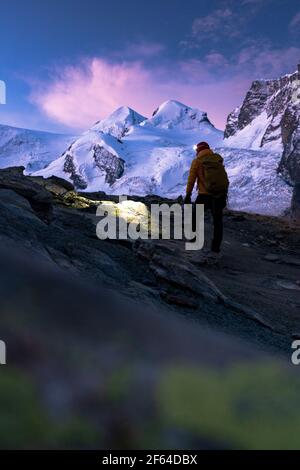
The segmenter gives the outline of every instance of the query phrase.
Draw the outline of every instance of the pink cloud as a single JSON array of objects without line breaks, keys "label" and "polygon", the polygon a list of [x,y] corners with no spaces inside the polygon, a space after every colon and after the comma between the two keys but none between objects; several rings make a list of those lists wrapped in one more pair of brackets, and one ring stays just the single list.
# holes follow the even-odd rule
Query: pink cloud
[{"label": "pink cloud", "polygon": [[149,86],[153,86],[150,75],[139,62],[114,64],[108,62],[100,58],[95,58],[75,67],[68,67],[63,70],[58,77],[45,88],[41,88],[33,93],[31,99],[50,117],[73,128],[83,128],[97,120],[106,116],[117,107],[122,105],[139,106],[145,112],[149,112],[151,100],[145,91]]},{"label": "pink cloud", "polygon": [[[89,127],[96,121],[105,117],[118,107],[124,105],[128,105],[142,114],[150,116],[155,108],[164,101],[170,99],[175,99],[207,111],[215,125],[223,128],[228,112],[242,96],[236,96],[237,84],[230,80],[220,80],[216,82],[212,74],[202,61],[190,61],[178,63],[176,67],[176,73],[171,73],[168,67],[158,67],[150,71],[140,62],[125,62],[118,64],[111,63],[101,58],[94,58],[75,67],[67,67],[50,83],[32,91],[31,100],[39,107],[42,112],[55,121],[75,129],[85,129]],[[209,57],[212,62],[221,62],[221,56]]]},{"label": "pink cloud", "polygon": [[85,130],[98,120],[106,117],[119,106],[126,105],[147,116],[151,115],[154,109],[165,100],[175,99],[208,112],[209,117],[217,127],[224,128],[227,116],[231,110],[241,103],[252,80],[259,78],[275,78],[296,68],[300,52],[300,48],[293,47],[282,50],[273,50],[266,44],[251,43],[230,60],[217,51],[213,51],[202,59],[193,59],[147,68],[142,61],[127,61],[112,63],[103,58],[95,58],[81,62],[76,66],[62,68],[47,84],[34,86],[31,99],[47,117],[72,129]]}]

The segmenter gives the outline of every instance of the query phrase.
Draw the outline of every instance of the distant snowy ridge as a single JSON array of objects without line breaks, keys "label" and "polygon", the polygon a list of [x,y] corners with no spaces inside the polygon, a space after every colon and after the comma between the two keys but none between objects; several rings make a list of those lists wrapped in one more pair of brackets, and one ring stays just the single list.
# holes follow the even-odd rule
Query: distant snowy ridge
[{"label": "distant snowy ridge", "polygon": [[71,143],[76,138],[72,136],[57,134],[40,131],[36,131],[18,128],[5,125],[0,125],[0,168],[4,168],[14,166],[24,166],[27,174],[44,168],[55,159],[59,157]]}]

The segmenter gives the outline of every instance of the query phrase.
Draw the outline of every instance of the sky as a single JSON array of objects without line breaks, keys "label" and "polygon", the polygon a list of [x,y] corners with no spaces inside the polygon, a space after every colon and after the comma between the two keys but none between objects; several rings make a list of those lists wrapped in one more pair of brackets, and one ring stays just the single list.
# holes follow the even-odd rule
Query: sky
[{"label": "sky", "polygon": [[207,112],[210,119],[217,128],[224,129],[228,114],[241,103],[252,81],[261,78],[277,78],[284,74],[294,72],[300,59],[300,3],[296,0],[154,0],[148,1],[128,0],[0,0],[0,80],[5,81],[7,90],[6,105],[0,105],[0,124],[65,133],[79,133],[89,128],[95,122],[104,118],[120,106],[126,105],[147,117],[164,101],[174,99]]}]

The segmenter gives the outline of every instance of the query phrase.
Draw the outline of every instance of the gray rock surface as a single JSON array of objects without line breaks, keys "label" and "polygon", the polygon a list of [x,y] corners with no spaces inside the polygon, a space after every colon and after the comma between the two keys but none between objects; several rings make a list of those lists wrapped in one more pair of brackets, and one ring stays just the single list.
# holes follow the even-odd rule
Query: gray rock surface
[{"label": "gray rock surface", "polygon": [[50,192],[34,181],[23,175],[24,167],[11,167],[0,171],[0,188],[12,190],[19,195],[24,197],[28,201],[35,212],[44,220],[50,220],[52,216],[52,196]]},{"label": "gray rock surface", "polygon": [[283,148],[283,155],[278,169],[286,181],[293,183],[300,181],[300,64],[297,71],[293,74],[284,76],[278,79],[272,80],[257,80],[253,82],[247,94],[241,107],[235,109],[228,117],[225,133],[225,138],[236,135],[240,131],[250,124],[265,111],[269,123],[261,138],[260,145],[262,148],[267,144],[274,143],[282,144]]},{"label": "gray rock surface", "polygon": [[106,149],[99,145],[95,145],[93,149],[94,153],[94,158],[96,165],[105,175],[105,181],[111,185],[124,174],[124,166],[125,162],[121,159],[111,153]]}]

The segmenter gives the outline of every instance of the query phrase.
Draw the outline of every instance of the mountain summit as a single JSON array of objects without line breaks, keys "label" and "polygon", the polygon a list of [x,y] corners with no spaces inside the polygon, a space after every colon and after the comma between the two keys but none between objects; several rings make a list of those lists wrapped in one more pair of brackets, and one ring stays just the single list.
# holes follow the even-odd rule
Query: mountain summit
[{"label": "mountain summit", "polygon": [[206,113],[195,108],[192,108],[174,100],[170,100],[163,103],[154,111],[153,116],[144,123],[145,126],[155,126],[164,129],[172,129],[176,128],[179,130],[192,130],[199,129],[199,125],[205,123],[212,126],[208,118]]},{"label": "mountain summit", "polygon": [[176,101],[168,101],[159,106],[151,118],[147,119],[129,107],[120,107],[106,119],[100,121],[80,137],[66,150],[62,156],[52,163],[45,169],[34,174],[45,176],[56,175],[72,181],[77,189],[91,191],[105,191],[106,193],[143,195],[151,193],[162,194],[178,193],[179,189],[178,185],[184,185],[189,167],[194,156],[193,145],[201,140],[208,140],[212,146],[220,145],[222,138],[222,132],[216,129],[210,122],[204,112],[189,107]]},{"label": "mountain summit", "polygon": [[133,126],[137,125],[146,120],[146,118],[132,109],[126,106],[122,106],[116,110],[107,118],[97,122],[92,128],[91,130],[96,131],[100,131],[115,136],[113,137],[121,138],[125,136],[130,130]]}]

